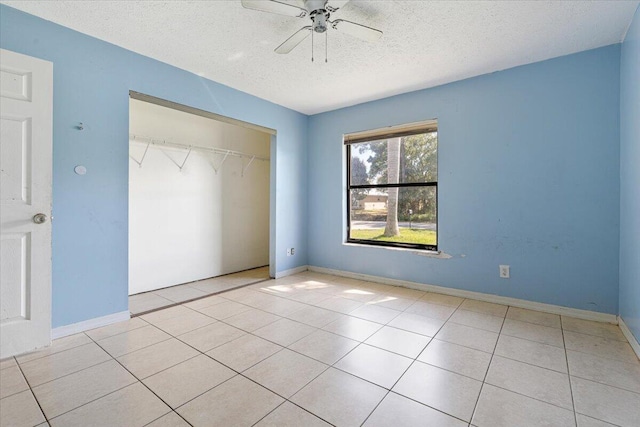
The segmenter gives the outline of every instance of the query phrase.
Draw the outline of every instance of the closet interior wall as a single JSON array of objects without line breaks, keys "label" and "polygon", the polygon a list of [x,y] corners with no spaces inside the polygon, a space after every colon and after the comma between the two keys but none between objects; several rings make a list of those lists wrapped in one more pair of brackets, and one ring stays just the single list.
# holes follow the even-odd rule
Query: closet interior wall
[{"label": "closet interior wall", "polygon": [[[270,134],[171,109],[131,98],[130,105],[129,216],[129,291],[130,295],[262,266],[269,264],[269,224]],[[164,147],[163,140],[173,144]],[[231,150],[233,154],[227,155],[225,150]]]}]

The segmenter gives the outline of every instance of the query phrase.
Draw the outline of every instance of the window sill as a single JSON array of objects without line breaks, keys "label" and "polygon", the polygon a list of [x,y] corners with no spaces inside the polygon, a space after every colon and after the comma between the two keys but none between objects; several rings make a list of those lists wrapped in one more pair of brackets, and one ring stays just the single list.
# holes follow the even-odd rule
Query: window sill
[{"label": "window sill", "polygon": [[385,246],[373,245],[369,245],[365,243],[360,243],[342,242],[343,246],[354,247],[362,247],[380,249],[385,250],[398,251],[426,257],[430,258],[443,259],[449,259],[453,257],[448,254],[441,251],[423,250],[419,249],[405,248]]}]

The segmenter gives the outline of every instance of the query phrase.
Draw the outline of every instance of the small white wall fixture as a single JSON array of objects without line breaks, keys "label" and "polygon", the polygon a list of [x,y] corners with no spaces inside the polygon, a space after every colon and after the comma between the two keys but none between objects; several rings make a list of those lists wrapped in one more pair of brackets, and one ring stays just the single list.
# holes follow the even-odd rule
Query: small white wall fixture
[{"label": "small white wall fixture", "polygon": [[269,262],[270,134],[138,100],[130,99],[129,234],[129,295],[267,265]]}]

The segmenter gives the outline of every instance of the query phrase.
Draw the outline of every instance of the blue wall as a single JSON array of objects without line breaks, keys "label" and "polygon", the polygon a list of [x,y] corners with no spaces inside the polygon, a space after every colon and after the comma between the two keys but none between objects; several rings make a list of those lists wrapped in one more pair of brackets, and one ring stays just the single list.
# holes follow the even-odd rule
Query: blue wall
[{"label": "blue wall", "polygon": [[621,187],[620,222],[620,315],[640,342],[640,8],[638,8],[622,45],[621,60],[621,99],[620,112],[621,134],[620,153],[621,157],[620,174]]},{"label": "blue wall", "polygon": [[[129,89],[275,129],[278,133],[276,145],[272,149],[272,199],[276,202],[271,226],[275,231],[275,251],[277,272],[307,264],[307,203],[306,199],[307,139],[307,116],[238,91],[187,72],[5,6],[0,6],[0,47],[53,62],[54,67],[53,193],[53,326],[57,327],[126,310],[128,306],[128,115]],[[89,172],[83,177],[74,174],[73,167],[80,164],[85,165]],[[294,257],[286,257],[285,247],[298,248]],[[86,124],[83,132],[75,129],[79,122]]]},{"label": "blue wall", "polygon": [[[619,166],[620,44],[601,48],[411,93],[312,116],[309,123],[309,263],[316,266],[482,292],[614,314],[618,314],[619,230]],[[345,164],[342,134],[434,118],[439,120],[439,249],[453,256],[449,259],[435,259],[404,251],[343,245],[345,225]],[[498,264],[511,265],[511,280],[499,279]]]}]

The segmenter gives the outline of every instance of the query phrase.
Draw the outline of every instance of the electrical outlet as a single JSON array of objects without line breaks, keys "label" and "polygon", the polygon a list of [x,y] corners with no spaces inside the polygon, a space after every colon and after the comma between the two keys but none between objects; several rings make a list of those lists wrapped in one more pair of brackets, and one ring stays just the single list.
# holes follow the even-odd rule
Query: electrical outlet
[{"label": "electrical outlet", "polygon": [[295,248],[291,248],[290,250],[291,256],[295,255]]},{"label": "electrical outlet", "polygon": [[499,274],[501,278],[510,278],[510,266],[508,265],[500,265],[499,268]]},{"label": "electrical outlet", "polygon": [[287,256],[292,256],[292,252],[290,248],[287,248]]}]

